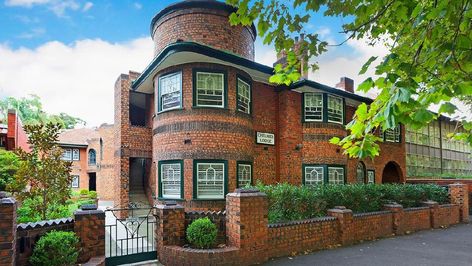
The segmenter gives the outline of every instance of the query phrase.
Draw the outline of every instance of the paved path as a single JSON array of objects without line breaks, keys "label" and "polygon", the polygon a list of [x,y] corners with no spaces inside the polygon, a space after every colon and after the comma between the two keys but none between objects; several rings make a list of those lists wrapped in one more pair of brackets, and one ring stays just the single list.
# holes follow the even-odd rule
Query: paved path
[{"label": "paved path", "polygon": [[472,265],[472,224],[460,224],[447,229],[440,229],[417,232],[406,236],[401,236],[375,241],[364,242],[364,243],[342,248],[321,251],[306,255],[286,258],[277,259],[269,262],[265,265],[345,265],[353,266],[360,265],[380,265],[384,266],[389,265],[452,265],[456,266],[467,265]]}]

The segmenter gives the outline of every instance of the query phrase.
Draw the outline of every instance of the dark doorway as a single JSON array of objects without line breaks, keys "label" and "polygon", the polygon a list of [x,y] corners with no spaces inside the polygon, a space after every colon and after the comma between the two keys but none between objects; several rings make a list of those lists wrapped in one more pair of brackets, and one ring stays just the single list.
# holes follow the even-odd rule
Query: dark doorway
[{"label": "dark doorway", "polygon": [[390,161],[392,162],[388,162],[383,171],[382,178],[382,183],[400,183],[401,177],[401,172],[400,168],[397,163]]},{"label": "dark doorway", "polygon": [[96,191],[96,173],[89,173],[89,191]]}]

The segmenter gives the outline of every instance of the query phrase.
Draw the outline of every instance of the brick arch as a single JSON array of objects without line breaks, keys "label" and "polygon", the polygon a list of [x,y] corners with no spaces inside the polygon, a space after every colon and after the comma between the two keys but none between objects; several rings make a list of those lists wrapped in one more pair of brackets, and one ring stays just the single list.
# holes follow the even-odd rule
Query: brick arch
[{"label": "brick arch", "polygon": [[400,166],[397,162],[393,161],[389,161],[385,166],[382,172],[382,183],[399,183],[403,180],[402,171]]}]

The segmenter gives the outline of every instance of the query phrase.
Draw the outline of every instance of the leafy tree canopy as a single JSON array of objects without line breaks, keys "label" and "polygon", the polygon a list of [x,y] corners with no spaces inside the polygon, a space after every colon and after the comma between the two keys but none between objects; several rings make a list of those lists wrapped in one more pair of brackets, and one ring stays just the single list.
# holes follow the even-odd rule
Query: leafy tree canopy
[{"label": "leafy tree canopy", "polygon": [[0,149],[0,191],[5,191],[6,188],[8,184],[9,184],[14,180],[14,176],[18,170],[19,164],[18,156],[14,153],[13,152]]},{"label": "leafy tree canopy", "polygon": [[49,123],[45,125],[43,124],[26,125],[24,128],[28,136],[28,141],[32,147],[31,152],[25,152],[20,148],[15,151],[20,160],[20,164],[15,176],[15,180],[7,186],[7,190],[16,193],[21,201],[28,199],[33,200],[30,207],[42,216],[40,217],[44,220],[48,218],[49,207],[53,205],[65,205],[66,200],[70,198],[70,185],[72,178],[70,174],[71,168],[71,162],[61,160],[63,149],[59,147],[57,143],[60,130],[60,126],[57,124]]},{"label": "leafy tree canopy", "polygon": [[0,100],[0,110],[6,110],[12,108],[18,110],[20,116],[24,124],[27,125],[52,122],[60,125],[64,129],[69,129],[73,128],[78,125],[85,125],[85,121],[79,118],[71,116],[65,113],[55,114],[47,114],[43,109],[40,97],[32,94],[27,97],[19,98],[10,97]]},{"label": "leafy tree canopy", "polygon": [[[332,139],[332,143],[340,145],[351,157],[373,157],[378,155],[380,139],[373,133],[378,129],[384,130],[393,128],[399,123],[407,124],[415,128],[421,128],[442,114],[453,114],[458,108],[450,101],[454,98],[467,98],[472,96],[472,15],[471,2],[467,0],[373,0],[369,1],[353,0],[296,0],[292,1],[272,0],[227,0],[227,3],[239,7],[238,11],[230,16],[230,23],[248,25],[256,21],[258,32],[265,44],[274,44],[277,51],[286,50],[288,57],[287,67],[276,66],[274,75],[270,78],[272,82],[289,84],[299,78],[297,66],[301,56],[308,60],[325,52],[328,44],[315,33],[306,32],[304,26],[315,13],[322,12],[324,16],[347,17],[340,31],[346,34],[346,41],[350,39],[366,39],[370,45],[386,44],[390,52],[383,58],[371,57],[360,70],[359,74],[364,74],[370,68],[374,68],[376,76],[368,78],[358,86],[358,90],[366,92],[376,88],[380,94],[371,105],[361,104],[355,114],[353,121],[346,126],[351,134],[343,139]],[[462,119],[462,125],[468,133],[457,133],[454,137],[472,143],[472,123]],[[305,38],[299,50],[294,49],[294,36],[305,32]],[[433,105],[439,105],[439,114],[434,113],[428,110]],[[319,66],[314,63],[309,66],[315,71]],[[306,11],[296,13],[294,9]],[[308,55],[303,55],[302,51],[306,51]]]}]

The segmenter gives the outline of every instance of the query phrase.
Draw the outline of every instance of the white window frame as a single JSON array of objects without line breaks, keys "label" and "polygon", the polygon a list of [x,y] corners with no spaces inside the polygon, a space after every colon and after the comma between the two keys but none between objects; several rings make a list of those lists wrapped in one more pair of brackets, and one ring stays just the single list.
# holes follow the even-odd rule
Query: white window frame
[{"label": "white window frame", "polygon": [[396,143],[400,143],[401,133],[401,129],[400,124],[393,129],[389,129],[385,130],[384,135],[385,136],[384,138],[386,142]]},{"label": "white window frame", "polygon": [[252,184],[252,164],[242,162],[237,164],[238,184],[238,188],[241,188]]},{"label": "white window frame", "polygon": [[[324,107],[323,94],[321,93],[313,93],[309,92],[311,93],[305,93],[304,96],[304,121],[311,122],[322,122],[323,120],[323,111]],[[307,103],[308,97],[319,96],[321,99],[321,106],[308,106]],[[310,112],[317,112],[319,111],[320,113],[320,118],[318,119],[308,119],[307,117],[307,113]],[[307,110],[308,108],[318,109],[320,110]]]},{"label": "white window frame", "polygon": [[[328,94],[327,97],[328,97],[327,102],[327,121],[332,123],[343,124],[344,122],[344,115],[345,117],[344,110],[344,103],[343,98],[336,96]],[[332,98],[338,100],[341,102],[340,107],[341,105],[341,110],[336,110],[330,107],[330,99]],[[334,114],[336,111],[340,111],[341,115],[341,121],[337,121],[333,120],[330,119],[330,114]]]},{"label": "white window frame", "polygon": [[[240,78],[238,76],[237,81],[237,110],[240,112],[248,114],[251,114],[251,89],[252,91],[251,85]],[[240,83],[241,83],[246,86],[247,86],[248,93],[248,97],[240,94]],[[240,109],[240,103],[242,102],[247,103],[247,110],[244,110]]]},{"label": "white window frame", "polygon": [[67,161],[71,161],[72,159],[72,149],[70,148],[63,148],[63,153],[61,157],[61,159]]},{"label": "white window frame", "polygon": [[[194,94],[195,100],[195,106],[200,107],[226,108],[225,107],[225,97],[226,93],[225,82],[225,73],[215,72],[195,71],[196,78],[195,76],[195,83],[197,84],[194,84],[195,88],[195,96]],[[222,91],[221,98],[221,105],[211,104],[199,104],[199,90],[211,90],[213,89],[203,88],[199,88],[198,85],[199,75],[203,75],[217,75],[221,76],[221,93]],[[217,90],[212,90],[215,91]]]},{"label": "white window frame", "polygon": [[[172,162],[161,162],[159,171],[160,177],[160,181],[159,185],[161,186],[161,197],[167,199],[183,199],[182,190],[182,183],[183,175],[182,162],[178,161],[174,161]],[[167,177],[165,176],[166,172],[167,174],[172,173],[172,178]],[[176,187],[178,188],[165,188],[170,186]],[[171,167],[172,168],[164,169],[167,167]],[[169,193],[172,191],[174,193]],[[178,191],[178,193],[174,192]],[[166,179],[169,178],[169,180]]]},{"label": "white window frame", "polygon": [[[182,73],[180,70],[179,72],[175,72],[161,76],[158,79],[158,91],[157,108],[158,112],[162,112],[170,110],[178,109],[182,108]],[[179,105],[174,107],[166,108],[163,107],[162,96],[165,95],[176,93],[177,91],[179,94]],[[164,94],[162,94],[163,89],[162,86],[162,82],[166,80],[167,79],[171,79],[176,77],[178,77],[178,81],[177,90],[172,91]]]},{"label": "white window frame", "polygon": [[[195,176],[196,184],[196,199],[225,199],[226,173],[226,167],[225,163],[221,162],[198,162],[195,164],[196,170],[196,178]],[[205,193],[202,193],[201,187],[202,185],[212,186],[216,187],[219,186],[221,190],[217,195],[209,195]],[[216,179],[217,173],[214,167],[218,166],[222,168],[222,172],[220,172],[221,179]],[[209,166],[209,168],[204,171],[199,168],[203,166]],[[214,175],[212,176],[212,172]]]},{"label": "white window frame", "polygon": [[[313,186],[325,184],[324,183],[325,172],[324,174],[325,169],[326,168],[320,165],[309,165],[304,167],[304,184],[308,186]],[[313,175],[315,172],[315,178]]]},{"label": "white window frame", "polygon": [[375,184],[375,171],[373,170],[367,170],[367,183],[370,184]]},{"label": "white window frame", "polygon": [[[328,166],[328,183],[331,184],[344,184],[345,182],[345,168],[343,167],[332,166]],[[341,174],[342,178],[340,179],[339,177]]]},{"label": "white window frame", "polygon": [[79,188],[80,186],[80,176],[78,175],[71,175],[72,177],[71,184],[71,188]]},{"label": "white window frame", "polygon": [[76,148],[74,149],[72,149],[72,160],[75,161],[79,161],[80,159],[80,150]]}]

